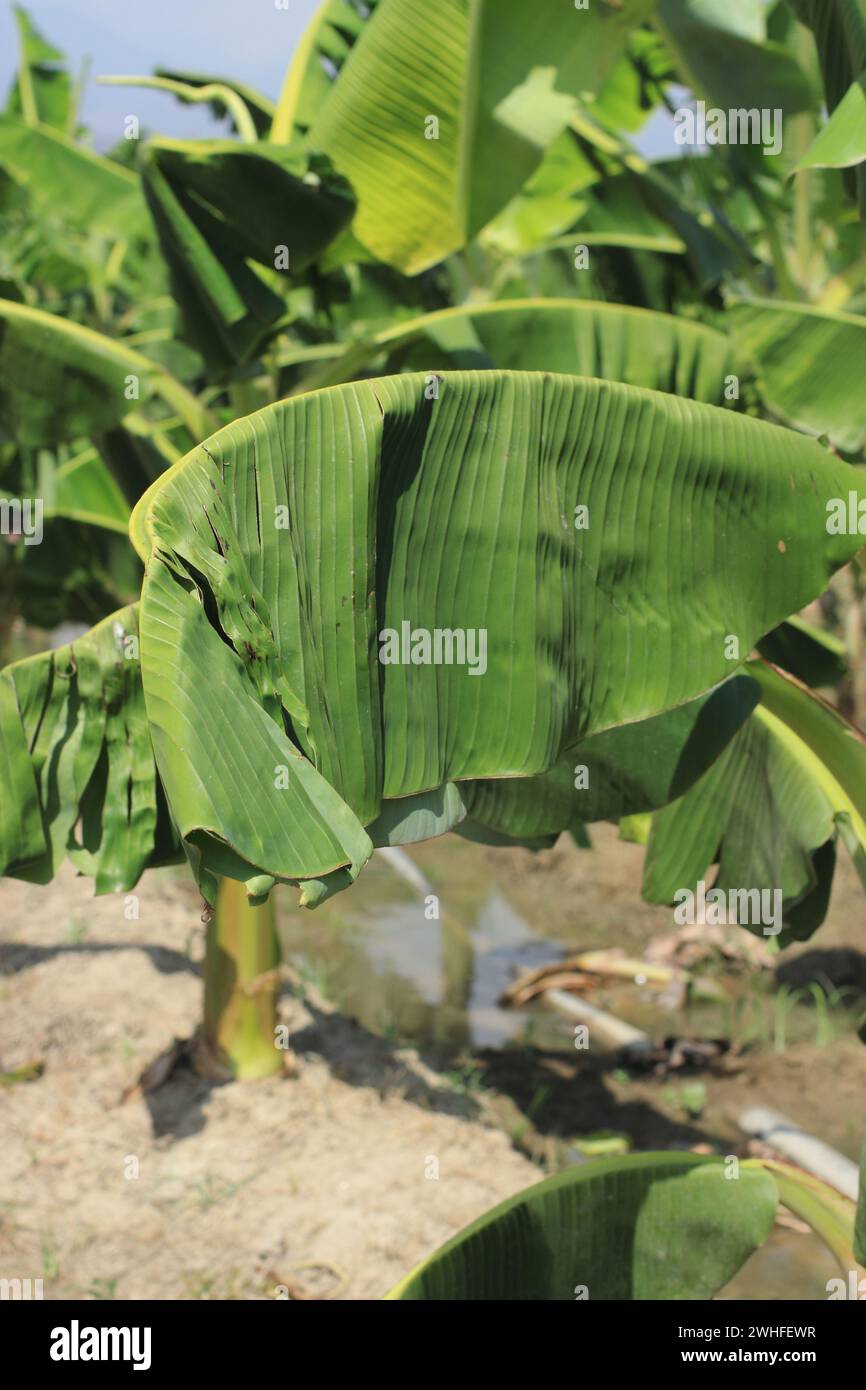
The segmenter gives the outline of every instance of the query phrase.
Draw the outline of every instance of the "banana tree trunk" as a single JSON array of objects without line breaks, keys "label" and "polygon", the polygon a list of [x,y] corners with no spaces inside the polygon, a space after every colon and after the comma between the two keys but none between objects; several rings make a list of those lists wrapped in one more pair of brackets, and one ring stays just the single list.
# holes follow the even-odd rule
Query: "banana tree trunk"
[{"label": "banana tree trunk", "polygon": [[224,877],[219,884],[216,907],[208,924],[204,968],[204,1019],[200,1062],[206,1071],[239,1079],[256,1079],[282,1071],[285,1053],[277,1046],[277,1001],[281,952],[277,934],[273,897],[261,906],[251,906],[242,883]]}]

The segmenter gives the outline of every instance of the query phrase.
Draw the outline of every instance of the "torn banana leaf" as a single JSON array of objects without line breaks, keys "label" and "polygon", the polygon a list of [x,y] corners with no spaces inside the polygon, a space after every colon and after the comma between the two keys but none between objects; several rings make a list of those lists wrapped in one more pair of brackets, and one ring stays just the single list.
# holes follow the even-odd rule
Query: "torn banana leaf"
[{"label": "torn banana leaf", "polygon": [[860,537],[830,536],[825,525],[827,499],[859,486],[859,473],[811,440],[734,413],[619,384],[562,376],[493,371],[444,374],[432,399],[426,377],[407,375],[342,386],[281,402],[226,427],[157,480],[136,508],[130,531],[146,567],[141,610],[142,677],[156,760],[172,814],[207,896],[214,874],[229,874],[264,892],[273,880],[308,881],[307,902],[350,881],[371,851],[368,834],[393,800],[418,797],[452,782],[540,776],[583,739],[685,704],[731,675],[731,641],[746,655],[759,637],[824,589],[828,575],[856,552]]},{"label": "torn banana leaf", "polygon": [[784,929],[778,942],[808,939],[826,916],[833,875],[837,835],[841,833],[866,886],[866,739],[836,711],[794,678],[762,661],[750,662],[747,669],[761,689],[761,703],[715,764],[684,796],[655,814],[644,871],[644,896],[651,902],[672,903],[679,889],[694,892],[712,865],[719,864],[716,889],[781,892]]},{"label": "torn banana leaf", "polygon": [[[264,343],[287,312],[286,301],[278,291],[280,281],[305,269],[348,224],[354,212],[354,200],[345,180],[335,175],[327,160],[294,147],[281,147],[261,142],[160,140],[148,143],[143,177],[145,191],[188,339],[208,361],[220,367],[247,362]],[[253,268],[251,261],[268,268],[265,274]]]},{"label": "torn banana leaf", "polygon": [[145,867],[178,859],[179,853],[158,788],[137,656],[138,617],[135,605],[115,613],[68,646],[16,662],[0,673],[0,847],[3,873],[43,884],[51,879],[66,856],[80,870],[94,877],[97,893],[132,889]]},{"label": "torn banana leaf", "polygon": [[5,875],[17,865],[34,861],[44,854],[45,844],[39,805],[38,788],[27,741],[19,714],[14,684],[5,671],[0,678],[0,772],[2,776],[3,800],[0,804],[0,868]]}]

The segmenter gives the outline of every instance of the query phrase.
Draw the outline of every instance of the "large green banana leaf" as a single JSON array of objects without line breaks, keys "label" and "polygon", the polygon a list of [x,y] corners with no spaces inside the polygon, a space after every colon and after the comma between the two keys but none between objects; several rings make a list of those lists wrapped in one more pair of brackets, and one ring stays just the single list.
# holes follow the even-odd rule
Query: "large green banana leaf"
[{"label": "large green banana leaf", "polygon": [[743,302],[732,303],[726,319],[744,356],[752,357],[759,373],[759,388],[767,405],[784,420],[819,435],[827,435],[838,448],[857,454],[866,444],[866,412],[863,407],[863,383],[866,360],[866,319],[847,313],[822,311],[810,306],[769,301]]},{"label": "large green banana leaf", "polygon": [[[209,361],[223,366],[246,361],[266,341],[288,308],[276,288],[286,275],[303,271],[349,222],[355,208],[349,188],[324,159],[294,147],[286,148],[259,142],[161,140],[148,143],[144,185],[188,338]],[[253,269],[251,260],[269,268],[266,276]]]},{"label": "large green banana leaf", "polygon": [[866,739],[825,702],[792,677],[762,662],[751,662],[747,669],[761,688],[761,704],[701,780],[654,816],[645,865],[644,894],[650,901],[670,903],[679,889],[694,891],[713,863],[720,864],[715,887],[722,889],[781,890],[785,931],[779,941],[809,938],[826,914],[835,860],[835,840],[841,832],[866,886]]},{"label": "large green banana leaf", "polygon": [[385,1297],[389,1300],[621,1300],[693,1300],[710,1298],[720,1291],[771,1232],[779,1203],[806,1222],[829,1250],[844,1275],[858,1271],[856,1249],[862,1258],[863,1207],[855,1220],[854,1204],[825,1183],[792,1166],[772,1160],[745,1160],[734,1173],[722,1159],[670,1153],[635,1154],[589,1162],[527,1188],[472,1223],[421,1263]]},{"label": "large green banana leaf", "polygon": [[[708,695],[646,721],[626,725],[586,739],[547,774],[521,779],[510,778],[448,783],[433,791],[384,802],[379,816],[366,828],[373,845],[413,844],[457,828],[486,844],[552,843],[564,829],[578,830],[582,823],[653,811],[684,794],[709,768],[751,712],[760,694],[757,683],[738,675]],[[8,850],[2,871],[27,876],[36,872],[25,861],[40,858],[39,872],[48,877],[50,864],[55,869],[74,818],[66,804],[71,787],[58,785],[64,769],[61,758],[40,766],[39,801],[54,854],[49,861],[40,837],[41,853],[28,855]],[[130,663],[121,634],[135,637],[138,632],[136,607],[111,616],[57,659],[48,654],[32,659],[26,671],[48,684],[55,659],[64,667],[77,665],[81,651],[111,660],[124,653],[126,681],[139,679],[139,666]],[[156,843],[156,824],[138,820],[125,858],[114,866],[114,878],[98,872],[97,892],[133,887],[143,867],[164,862],[165,846]],[[75,746],[86,733],[87,720],[100,717],[84,699],[74,701],[72,720],[66,703],[49,706],[59,747],[71,740]],[[14,788],[8,806],[20,805],[20,822],[9,812],[5,833],[11,835],[14,825],[27,823],[27,800]],[[42,705],[29,703],[24,738],[29,742],[42,715]],[[145,766],[150,735],[136,722],[135,731],[143,740],[134,757]],[[92,822],[98,824],[99,788],[87,794]],[[574,773],[578,765],[586,769],[588,782],[575,791]],[[78,855],[74,861],[85,871],[101,869],[99,859],[88,867]],[[141,700],[140,690],[128,687],[133,704]],[[0,734],[14,742],[15,730],[10,726]],[[17,707],[4,712],[21,724]],[[119,824],[109,826],[108,844]],[[5,775],[14,782],[11,762]],[[80,786],[76,792],[82,805],[84,794]],[[170,858],[178,847],[171,842]]]},{"label": "large green banana leaf", "polygon": [[733,343],[719,332],[679,317],[589,300],[505,300],[444,310],[398,324],[347,350],[343,357],[324,365],[302,384],[303,389],[346,382],[371,360],[382,358],[392,371],[396,365],[435,371],[441,368],[541,370],[606,379],[682,395],[711,404],[724,405],[730,376],[746,375],[738,365]]},{"label": "large green banana leaf", "polygon": [[772,1175],[757,1164],[741,1164],[736,1180],[729,1177],[723,1160],[682,1153],[648,1153],[592,1161],[533,1185],[489,1211],[426,1259],[386,1296],[391,1300],[517,1300],[522,1301],[707,1300],[724,1287],[768,1236],[774,1224],[779,1194]]},{"label": "large green banana leaf", "polygon": [[[114,807],[106,808],[104,835],[100,830],[102,799],[109,792],[132,808],[133,777],[155,781],[157,804],[163,804],[155,770],[149,770],[150,736],[141,718],[140,668],[129,640],[138,637],[138,605],[111,615],[81,639],[56,654],[46,653],[7,669],[6,703],[0,716],[0,738],[21,756],[7,756],[0,781],[6,790],[6,812],[0,827],[4,847],[0,872],[47,881],[66,851],[81,871],[95,875],[97,892],[133,888],[143,868],[174,860],[179,852],[164,823],[139,815],[124,824]],[[460,827],[478,841],[501,844],[553,842],[564,829],[578,830],[582,822],[652,811],[679,797],[706,772],[754,708],[759,692],[756,682],[737,675],[709,695],[646,721],[627,725],[587,739],[549,773],[535,777],[446,784],[434,791],[387,801],[367,831],[374,845],[415,843]],[[85,679],[95,660],[101,672],[123,671],[123,697],[133,712],[126,722],[127,749],[114,740],[101,755],[114,759],[114,768],[89,785],[92,762],[74,784],[68,779],[69,751],[93,745],[93,729],[103,727],[104,686]],[[87,860],[72,835],[77,818],[70,800],[86,813],[101,852]],[[69,676],[72,698],[57,699],[58,671]],[[575,792],[574,769],[578,763],[588,770],[588,785]],[[28,755],[37,733],[53,756]],[[14,703],[15,688],[37,690],[39,696]]]},{"label": "large green banana leaf", "polygon": [[186,388],[157,363],[117,340],[56,315],[0,298],[0,431],[22,446],[50,445],[97,434],[116,425],[156,391],[182,416],[195,439],[208,431],[210,417]]},{"label": "large green banana leaf", "polygon": [[[584,737],[688,702],[736,670],[731,638],[745,659],[759,637],[822,590],[829,572],[854,554],[860,538],[827,535],[826,499],[858,490],[859,474],[812,440],[717,408],[607,382],[529,373],[445,373],[432,400],[425,376],[387,378],[295,397],[226,427],[158,480],[133,514],[133,536],[147,567],[141,614],[141,654],[146,703],[160,774],[178,830],[196,854],[204,888],[213,872],[243,878],[317,879],[333,868],[355,873],[371,847],[361,826],[375,822],[386,799],[411,797],[455,781],[540,775]],[[460,631],[486,646],[484,674],[473,679],[466,653],[461,664],[381,664],[381,644],[405,625],[431,633]],[[574,529],[577,507],[588,507],[589,529]]]},{"label": "large green banana leaf", "polygon": [[[595,92],[626,48],[629,32],[650,8],[646,0],[624,0],[616,6],[596,5],[584,10],[553,0],[444,0],[432,9],[422,0],[380,0],[360,26],[353,9],[339,0],[321,10],[289,73],[275,118],[272,139],[288,140],[295,126],[306,129],[311,148],[323,150],[352,184],[359,204],[354,226],[356,236],[376,257],[415,275],[467,242],[499,211],[533,171],[548,146],[566,126],[578,93]],[[340,65],[334,82],[322,81],[321,57]]]}]

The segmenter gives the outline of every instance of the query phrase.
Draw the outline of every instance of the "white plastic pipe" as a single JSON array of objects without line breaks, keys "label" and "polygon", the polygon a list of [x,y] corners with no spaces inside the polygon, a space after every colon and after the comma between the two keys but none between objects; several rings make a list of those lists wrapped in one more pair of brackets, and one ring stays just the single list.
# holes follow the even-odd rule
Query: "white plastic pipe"
[{"label": "white plastic pipe", "polygon": [[789,1118],[766,1107],[758,1106],[745,1111],[739,1121],[740,1128],[747,1134],[760,1140],[790,1159],[801,1168],[824,1181],[850,1199],[857,1202],[859,1177],[857,1165],[833,1148],[802,1130]]},{"label": "white plastic pipe", "polygon": [[641,1049],[653,1046],[649,1036],[627,1023],[599,1009],[579,996],[559,989],[552,989],[544,992],[541,997],[547,1006],[576,1021],[587,1025],[603,1045],[612,1048],[627,1048]]},{"label": "white plastic pipe", "polygon": [[434,890],[422,872],[406,852],[400,847],[386,847],[377,848],[376,852],[382,859],[389,863],[392,869],[420,894],[426,896],[432,894]]}]

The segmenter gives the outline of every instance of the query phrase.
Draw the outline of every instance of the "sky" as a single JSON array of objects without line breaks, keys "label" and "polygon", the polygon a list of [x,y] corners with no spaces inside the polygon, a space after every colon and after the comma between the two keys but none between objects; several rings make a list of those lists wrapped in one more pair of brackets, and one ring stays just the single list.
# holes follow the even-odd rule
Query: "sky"
[{"label": "sky", "polygon": [[[73,74],[78,72],[83,59],[91,64],[80,115],[99,151],[107,150],[123,137],[125,117],[137,115],[142,131],[180,139],[219,135],[226,127],[215,122],[205,107],[185,107],[169,95],[137,88],[100,87],[94,80],[98,75],[150,75],[157,66],[194,71],[241,80],[276,100],[291,56],[321,0],[278,0],[245,0],[26,0],[25,6],[44,37],[67,54]],[[2,105],[17,66],[17,38],[10,0],[0,0],[0,101]],[[673,146],[670,117],[658,111],[634,142],[646,156],[671,155],[681,152]]]},{"label": "sky", "polygon": [[[143,129],[178,138],[218,134],[220,129],[202,108],[186,108],[167,95],[136,89],[98,87],[92,78],[102,74],[149,75],[157,65],[210,73],[242,80],[276,99],[286,69],[300,37],[319,4],[319,0],[287,0],[287,9],[278,9],[274,0],[136,0],[26,0],[26,7],[45,38],[67,53],[74,73],[86,56],[92,64],[81,115],[93,131],[96,148],[107,149],[123,136],[124,117],[137,114]],[[4,100],[18,61],[16,32],[9,0],[0,0],[0,98]]]}]

